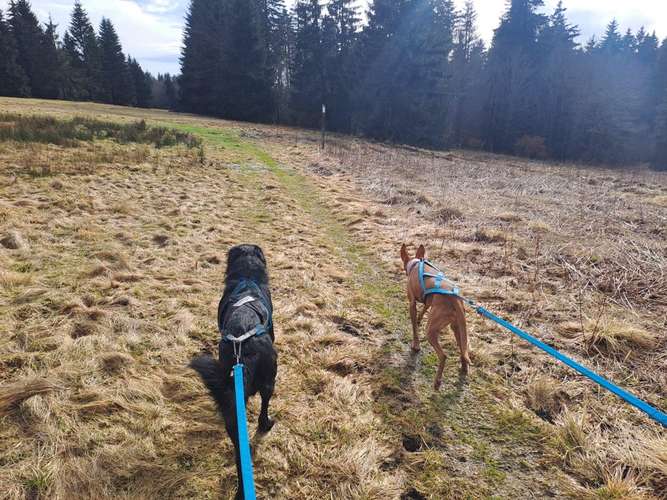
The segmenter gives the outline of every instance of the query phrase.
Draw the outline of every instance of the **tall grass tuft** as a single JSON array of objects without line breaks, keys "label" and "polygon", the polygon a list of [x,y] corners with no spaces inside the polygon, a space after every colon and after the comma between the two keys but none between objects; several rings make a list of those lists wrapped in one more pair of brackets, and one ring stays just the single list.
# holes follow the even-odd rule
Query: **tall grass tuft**
[{"label": "tall grass tuft", "polygon": [[192,134],[165,127],[149,127],[144,120],[130,123],[119,123],[82,117],[77,117],[67,120],[60,120],[53,117],[15,114],[0,113],[0,141],[8,141],[49,143],[64,146],[75,147],[80,140],[88,142],[98,139],[109,139],[122,144],[133,143],[153,144],[157,147],[167,147],[182,144],[190,148],[201,147],[201,140]]}]

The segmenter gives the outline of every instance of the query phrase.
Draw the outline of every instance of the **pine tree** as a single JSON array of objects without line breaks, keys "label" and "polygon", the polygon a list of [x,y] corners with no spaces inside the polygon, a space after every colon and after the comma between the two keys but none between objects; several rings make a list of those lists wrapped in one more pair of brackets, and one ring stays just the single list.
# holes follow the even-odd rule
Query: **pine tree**
[{"label": "pine tree", "polygon": [[177,104],[177,91],[174,79],[169,73],[164,74],[158,74],[156,78],[152,79],[152,91],[150,107],[154,108],[172,110],[176,108]]},{"label": "pine tree", "polygon": [[391,134],[387,128],[391,118],[392,100],[396,92],[396,80],[395,69],[401,66],[406,59],[401,59],[399,47],[394,41],[399,30],[403,10],[411,0],[372,0],[367,14],[368,22],[359,37],[359,45],[356,57],[357,74],[356,78],[358,83],[353,96],[353,108],[352,127],[354,132],[360,133],[382,139],[389,139]]},{"label": "pine tree", "polygon": [[413,36],[419,32],[419,27],[424,26],[422,37],[415,37],[413,49],[415,64],[408,79],[408,87],[417,90],[416,100],[419,104],[414,110],[410,107],[406,108],[404,124],[410,123],[410,118],[414,116],[417,121],[417,126],[411,126],[406,129],[414,136],[408,142],[430,146],[447,146],[446,125],[449,118],[447,104],[450,91],[449,80],[451,71],[450,60],[454,47],[454,30],[456,18],[453,0],[429,0],[418,6],[419,15],[412,32]]},{"label": "pine tree", "polygon": [[537,39],[546,22],[546,17],[535,11],[544,4],[542,0],[512,0],[495,33],[489,54],[488,71],[489,96],[486,108],[486,143],[491,150],[512,151],[518,139],[525,135],[531,135],[536,128],[535,118],[539,107],[538,96],[532,91],[538,87],[536,80],[538,76],[534,69],[540,58],[539,47]]},{"label": "pine tree", "polygon": [[652,65],[653,71],[650,98],[650,105],[656,108],[661,104],[664,93],[665,82],[667,82],[667,38],[665,38],[659,48],[656,48],[654,58],[650,58],[654,61]]},{"label": "pine tree", "polygon": [[132,87],[129,73],[129,69],[118,36],[112,23],[109,19],[103,18],[100,25],[99,32],[99,42],[101,61],[101,67],[103,95],[107,98],[107,102],[120,105],[129,105],[132,101]]},{"label": "pine tree", "polygon": [[628,29],[625,34],[621,40],[621,51],[629,56],[636,54],[638,48],[637,44],[637,40],[631,29]]},{"label": "pine tree", "polygon": [[645,31],[644,27],[641,27],[636,36],[637,42],[637,54],[641,63],[648,65],[654,65],[657,61],[659,42],[655,32],[649,35]]},{"label": "pine tree", "polygon": [[35,97],[45,97],[44,90],[45,75],[43,69],[44,60],[42,54],[42,46],[44,38],[44,32],[39,23],[36,16],[32,11],[30,3],[26,0],[11,0],[9,8],[9,26],[18,51],[18,61],[28,79],[31,95]]},{"label": "pine tree", "polygon": [[138,107],[145,108],[150,106],[152,94],[152,76],[148,73],[144,72],[139,63],[134,59],[128,56],[127,63],[131,82],[133,99],[132,103]]},{"label": "pine tree", "polygon": [[265,38],[266,19],[261,16],[267,12],[257,0],[226,0],[229,2],[224,31],[222,60],[225,70],[225,80],[219,83],[217,90],[217,114],[227,118],[252,121],[264,121],[273,117],[272,87],[273,83],[271,63],[268,50],[268,42]]},{"label": "pine tree", "polygon": [[186,17],[183,45],[180,61],[181,65],[180,90],[180,104],[184,111],[211,115],[221,111],[217,103],[217,88],[226,78],[223,65],[223,43],[224,19],[223,2],[216,0],[191,0]]},{"label": "pine tree", "polygon": [[541,104],[539,108],[539,134],[545,138],[547,148],[556,158],[565,159],[568,155],[572,131],[570,126],[577,107],[576,99],[581,85],[578,77],[576,44],[575,40],[579,33],[578,28],[568,23],[561,0],[541,32],[538,39],[542,56],[540,60],[539,100]]},{"label": "pine tree", "polygon": [[355,86],[353,52],[357,30],[360,20],[353,0],[332,0],[327,7],[327,14],[322,23],[322,49],[324,61],[323,75],[325,91],[324,100],[327,104],[328,112],[327,119],[329,128],[339,131],[349,132],[351,128],[352,107],[351,94]]},{"label": "pine tree", "polygon": [[13,35],[3,16],[2,11],[0,11],[0,53],[2,56],[0,59],[0,95],[6,96],[19,97],[28,96],[30,92],[28,81],[23,69],[18,63],[18,53]]},{"label": "pine tree", "polygon": [[70,98],[84,100],[100,100],[107,101],[111,98],[105,94],[105,90],[102,84],[101,55],[97,37],[94,29],[88,17],[79,0],[76,0],[72,14],[69,29],[64,38],[64,47],[70,69],[70,82],[69,86]]},{"label": "pine tree", "polygon": [[274,122],[279,122],[283,116],[287,116],[289,85],[289,69],[291,64],[292,20],[282,0],[262,0],[260,5],[264,29],[262,35],[265,41],[267,58],[266,62],[271,82],[273,112],[271,117]]},{"label": "pine tree", "polygon": [[323,62],[321,42],[321,29],[320,25],[321,7],[318,0],[299,0],[295,6],[296,25],[294,54],[291,87],[291,108],[297,123],[303,126],[314,127],[319,124],[322,103],[324,98],[323,77]]},{"label": "pine tree", "polygon": [[652,164],[655,167],[662,170],[667,170],[667,85],[665,85],[664,96],[656,117],[654,132],[655,143],[654,147]]},{"label": "pine tree", "polygon": [[[273,82],[274,122],[288,122],[289,116],[291,77],[291,72],[293,68],[293,61],[295,37],[292,17],[286,8],[283,6],[269,18],[271,36],[270,41],[270,54],[273,73],[272,72]],[[276,3],[282,5],[282,1]]]},{"label": "pine tree", "polygon": [[40,91],[43,97],[53,99],[61,99],[64,97],[65,75],[64,73],[65,69],[64,57],[58,41],[57,26],[49,16],[49,20],[45,28],[41,46],[41,52],[42,66],[41,71],[43,80]]},{"label": "pine tree", "polygon": [[614,19],[608,24],[600,45],[601,50],[610,54],[615,54],[620,53],[623,49],[623,40],[620,34],[618,22]]},{"label": "pine tree", "polygon": [[467,0],[463,12],[458,15],[454,36],[454,46],[452,58],[451,81],[449,100],[450,117],[449,122],[449,141],[456,146],[461,146],[465,137],[471,142],[478,140],[479,124],[477,118],[481,114],[483,70],[484,64],[484,45],[477,32],[477,15],[472,0]]}]

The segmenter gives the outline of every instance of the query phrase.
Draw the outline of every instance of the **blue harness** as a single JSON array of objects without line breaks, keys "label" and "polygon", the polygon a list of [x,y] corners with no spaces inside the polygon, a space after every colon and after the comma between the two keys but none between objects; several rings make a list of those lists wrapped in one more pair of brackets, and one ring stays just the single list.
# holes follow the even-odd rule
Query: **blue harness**
[{"label": "blue harness", "polygon": [[[236,352],[236,347],[246,340],[254,336],[260,336],[266,333],[271,329],[272,323],[272,309],[269,301],[262,290],[254,281],[242,279],[236,286],[225,303],[220,302],[218,313],[218,326],[224,342],[234,342]],[[227,312],[230,307],[232,310],[244,306],[248,306],[255,310],[258,316],[264,319],[249,331],[238,337],[235,337],[229,334],[225,335],[225,326],[228,315]]]},{"label": "blue harness", "polygon": [[[459,296],[460,291],[451,281],[447,279],[444,273],[428,260],[420,259],[418,265],[418,272],[420,284],[422,291],[422,301],[426,299],[427,296],[436,294],[441,295]],[[425,278],[433,278],[435,281],[433,288],[426,288]],[[424,270],[425,266],[428,266],[437,272],[437,274],[429,273]],[[451,289],[442,288],[443,281],[445,281],[451,285]]]}]

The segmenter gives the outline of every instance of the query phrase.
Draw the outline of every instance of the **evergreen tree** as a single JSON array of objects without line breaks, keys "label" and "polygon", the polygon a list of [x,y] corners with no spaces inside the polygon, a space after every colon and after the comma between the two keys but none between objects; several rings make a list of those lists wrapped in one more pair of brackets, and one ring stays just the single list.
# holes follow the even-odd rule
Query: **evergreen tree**
[{"label": "evergreen tree", "polygon": [[270,23],[271,29],[270,54],[273,73],[274,122],[285,122],[289,120],[289,114],[291,79],[291,72],[293,68],[293,60],[295,39],[293,18],[284,6],[275,14],[271,16]]},{"label": "evergreen tree", "polygon": [[58,42],[57,25],[56,26],[50,17],[45,28],[41,46],[41,52],[42,66],[41,71],[43,79],[41,83],[40,90],[42,97],[53,99],[62,99],[64,95],[65,76],[64,73],[65,69],[64,58]]},{"label": "evergreen tree", "polygon": [[651,93],[651,104],[655,109],[660,105],[664,94],[664,90],[665,82],[667,82],[667,38],[665,38],[662,43],[659,49],[656,49],[654,59],[653,67],[654,69],[652,78]]},{"label": "evergreen tree", "polygon": [[357,73],[356,78],[358,85],[353,97],[354,112],[352,119],[353,131],[388,140],[391,134],[388,130],[388,125],[391,119],[392,100],[396,92],[396,83],[395,71],[405,60],[401,61],[398,44],[394,42],[400,29],[402,12],[414,0],[372,0],[367,14],[368,22],[360,35],[358,51],[356,58]]},{"label": "evergreen tree", "polygon": [[105,95],[105,90],[102,84],[101,55],[97,37],[94,29],[88,17],[79,0],[76,0],[72,13],[69,29],[64,38],[64,49],[67,57],[70,70],[69,97],[73,99],[88,100],[98,100],[109,101],[111,96]]},{"label": "evergreen tree", "polygon": [[353,0],[332,0],[327,7],[327,13],[322,24],[322,49],[324,60],[323,74],[325,90],[324,102],[328,104],[327,119],[329,128],[339,131],[349,132],[351,128],[352,106],[351,95],[355,86],[353,50],[360,20]]},{"label": "evergreen tree", "polygon": [[223,2],[216,0],[191,0],[186,16],[183,46],[181,54],[180,101],[183,110],[201,114],[215,114],[219,109],[216,89],[225,80],[226,76],[222,62],[223,58],[223,41],[224,21]]},{"label": "evergreen tree", "polygon": [[655,145],[654,146],[652,163],[654,167],[663,170],[667,170],[667,83],[665,87],[663,99],[657,113],[654,132]]},{"label": "evergreen tree", "polygon": [[477,32],[477,15],[472,0],[467,0],[463,12],[458,15],[455,30],[455,40],[452,58],[450,100],[449,98],[450,117],[449,121],[450,125],[449,141],[456,146],[461,146],[466,138],[472,143],[476,142],[480,124],[478,118],[481,113],[482,106],[484,55],[484,45]]},{"label": "evergreen tree", "polygon": [[485,137],[487,145],[491,150],[512,151],[518,139],[525,135],[533,135],[536,125],[535,120],[539,106],[538,98],[533,90],[538,88],[538,75],[535,70],[540,59],[538,35],[546,23],[546,18],[535,11],[544,4],[542,0],[512,0],[495,33],[489,55],[487,78],[489,87],[486,111],[486,130]]},{"label": "evergreen tree", "polygon": [[132,87],[129,73],[129,69],[118,36],[112,23],[109,19],[103,18],[100,25],[99,34],[99,42],[101,61],[101,70],[102,77],[101,81],[103,90],[102,95],[106,98],[106,102],[121,105],[129,105],[132,101]]},{"label": "evergreen tree", "polygon": [[640,60],[643,64],[650,65],[656,64],[657,60],[659,41],[654,31],[651,35],[647,35],[643,26],[636,35],[637,43],[637,54]]},{"label": "evergreen tree", "polygon": [[164,77],[164,88],[166,104],[166,109],[172,110],[176,109],[177,105],[177,91],[176,87],[175,80],[168,72]]},{"label": "evergreen tree", "polygon": [[601,41],[600,48],[603,51],[609,54],[615,54],[620,53],[623,49],[623,40],[620,34],[618,23],[614,18],[607,26],[605,34]]},{"label": "evergreen tree", "polygon": [[565,159],[569,153],[572,130],[570,125],[576,112],[578,92],[581,84],[579,79],[577,46],[575,40],[579,33],[577,27],[570,25],[565,16],[566,11],[561,0],[539,35],[538,41],[542,57],[540,61],[539,98],[540,105],[538,118],[541,132],[534,134],[544,136],[547,149],[558,159]]},{"label": "evergreen tree", "polygon": [[355,99],[355,125],[365,133],[384,140],[401,140],[415,144],[430,145],[443,145],[446,138],[449,66],[450,57],[453,49],[454,9],[450,0],[404,0],[400,2],[385,0],[375,0],[371,5],[368,24],[360,36],[360,57],[358,62],[361,72],[361,84]]},{"label": "evergreen tree", "polygon": [[222,64],[225,69],[225,79],[217,85],[216,114],[233,119],[253,121],[264,121],[273,117],[273,106],[272,99],[273,73],[268,51],[268,42],[265,38],[266,20],[261,17],[267,12],[257,0],[229,0],[228,11],[225,17],[225,25],[223,41]]},{"label": "evergreen tree", "polygon": [[0,13],[0,53],[2,56],[0,59],[0,95],[6,96],[19,97],[28,96],[30,91],[27,78],[22,67],[18,62],[18,53],[13,35],[8,24],[5,21],[1,10]]},{"label": "evergreen tree", "polygon": [[324,101],[323,74],[323,62],[321,42],[321,30],[320,25],[321,7],[318,0],[299,0],[295,7],[296,25],[294,54],[291,85],[291,109],[298,124],[309,127],[314,127],[319,124],[321,107]]},{"label": "evergreen tree", "polygon": [[132,89],[132,94],[133,98],[132,103],[138,107],[146,108],[150,106],[152,94],[152,77],[149,73],[145,73],[139,64],[136,60],[128,56],[127,64],[129,71],[130,78]]},{"label": "evergreen tree", "polygon": [[261,6],[264,29],[263,34],[267,47],[267,62],[269,77],[271,81],[273,112],[271,117],[274,122],[279,122],[283,117],[287,117],[287,108],[289,104],[289,72],[291,65],[291,55],[293,39],[292,26],[292,19],[284,4],[283,0],[262,0]]},{"label": "evergreen tree", "polygon": [[18,51],[18,61],[28,79],[28,83],[32,97],[45,97],[44,86],[46,75],[44,71],[44,60],[42,52],[42,46],[44,39],[44,32],[39,23],[36,16],[32,11],[30,3],[26,0],[11,0],[9,8],[9,26]]}]

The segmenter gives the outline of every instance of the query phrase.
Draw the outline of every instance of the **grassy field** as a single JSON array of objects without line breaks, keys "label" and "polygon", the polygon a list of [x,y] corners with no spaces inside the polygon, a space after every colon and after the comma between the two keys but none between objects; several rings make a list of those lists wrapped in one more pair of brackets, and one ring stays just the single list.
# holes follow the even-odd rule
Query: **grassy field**
[{"label": "grassy field", "polygon": [[[409,351],[409,323],[398,250],[401,242],[426,243],[428,255],[460,283],[463,292],[662,409],[667,411],[667,175],[639,169],[623,171],[549,164],[472,152],[435,152],[393,147],[342,137],[333,137],[320,153],[317,135],[303,130],[236,123],[172,113],[98,105],[0,98],[2,112],[69,119],[90,118],[135,127],[138,120],[169,129],[169,141],[99,134],[88,137],[75,126],[67,133],[80,134],[55,146],[32,136],[0,141],[0,498],[231,498],[236,485],[232,449],[206,390],[186,364],[197,352],[217,352],[216,307],[221,292],[226,250],[235,243],[253,242],[265,248],[272,278],[279,370],[273,409],[277,426],[256,445],[255,469],[258,494],[263,498],[571,498],[594,499],[667,498],[667,437],[657,423],[469,311],[473,364],[469,378],[460,380],[453,334],[442,334],[449,359],[441,392],[431,390],[436,358],[428,345],[416,357]],[[248,411],[253,433],[259,404],[253,400]]]}]

